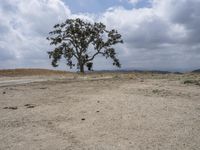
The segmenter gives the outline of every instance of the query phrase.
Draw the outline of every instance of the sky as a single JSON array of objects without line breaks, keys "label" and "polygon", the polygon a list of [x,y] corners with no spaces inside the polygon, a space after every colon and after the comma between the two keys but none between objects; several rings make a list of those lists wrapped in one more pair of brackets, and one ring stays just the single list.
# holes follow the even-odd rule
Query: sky
[{"label": "sky", "polygon": [[[93,22],[101,22],[105,24],[108,29],[117,29],[122,36],[124,43],[115,46],[119,58],[123,69],[156,70],[179,71],[188,71],[200,68],[200,0],[0,0],[0,69],[23,68],[40,68],[53,69],[51,62],[48,57],[47,52],[53,49],[49,44],[46,38],[55,24],[63,22],[69,18],[80,18],[86,21]],[[118,69],[113,67],[111,61],[98,57],[94,62],[94,70],[99,70]],[[64,61],[61,61],[60,66],[55,69],[64,70],[71,70],[66,66]]]}]

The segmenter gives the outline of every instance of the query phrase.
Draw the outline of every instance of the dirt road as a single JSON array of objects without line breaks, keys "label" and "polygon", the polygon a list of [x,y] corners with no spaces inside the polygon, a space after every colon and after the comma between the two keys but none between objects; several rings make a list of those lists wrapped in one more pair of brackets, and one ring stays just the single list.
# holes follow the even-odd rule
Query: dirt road
[{"label": "dirt road", "polygon": [[92,81],[93,80],[97,80],[112,79],[112,76],[102,77],[94,78],[90,78],[87,76],[83,76],[75,78],[73,77],[63,77],[65,78],[58,77],[60,78],[51,77],[45,78],[47,77],[28,77],[24,78],[24,77],[12,79],[10,78],[5,78],[0,80],[0,87],[12,86],[25,84],[29,83],[40,82],[51,81],[64,80],[68,80],[81,81],[88,80]]},{"label": "dirt road", "polygon": [[13,80],[8,80],[0,81],[0,86],[6,86],[17,85],[30,83],[34,82],[38,82],[47,81],[47,79],[15,79]]},{"label": "dirt road", "polygon": [[195,85],[185,85],[182,81],[182,76],[174,78],[164,78],[161,76],[154,78],[143,77],[137,78],[112,78],[85,80],[87,79],[71,80],[51,80],[38,82],[38,80],[19,80],[12,82],[13,86],[8,82],[1,82],[0,91],[0,150],[101,150],[131,150],[135,149],[146,150],[146,149],[153,150],[161,149],[170,150],[200,150],[200,87]]}]

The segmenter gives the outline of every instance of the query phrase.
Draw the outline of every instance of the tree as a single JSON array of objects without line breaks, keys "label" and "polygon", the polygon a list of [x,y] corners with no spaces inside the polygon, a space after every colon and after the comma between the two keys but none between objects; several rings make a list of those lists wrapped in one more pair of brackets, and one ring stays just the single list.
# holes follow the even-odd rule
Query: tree
[{"label": "tree", "polygon": [[50,60],[52,58],[52,66],[57,67],[59,60],[63,57],[67,60],[67,65],[71,68],[75,66],[80,70],[80,72],[84,73],[84,67],[85,65],[90,68],[92,67],[91,64],[93,64],[92,62],[97,55],[101,55],[107,58],[111,58],[113,61],[113,65],[118,66],[116,67],[121,67],[119,60],[116,56],[115,50],[112,46],[118,43],[123,43],[121,36],[115,29],[108,31],[103,23],[89,23],[78,18],[76,19],[68,19],[63,23],[55,25],[53,31],[49,32],[50,36],[46,39],[50,41],[50,45],[55,45],[54,50],[48,52]]}]

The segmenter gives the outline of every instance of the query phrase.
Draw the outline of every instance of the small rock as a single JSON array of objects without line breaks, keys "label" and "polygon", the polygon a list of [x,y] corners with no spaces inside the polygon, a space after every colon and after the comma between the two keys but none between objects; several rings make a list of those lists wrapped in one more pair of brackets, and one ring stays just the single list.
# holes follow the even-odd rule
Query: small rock
[{"label": "small rock", "polygon": [[32,108],[37,107],[33,104],[25,104],[24,106],[28,108]]},{"label": "small rock", "polygon": [[52,125],[52,121],[51,123],[49,120],[48,125]]},{"label": "small rock", "polygon": [[15,110],[19,108],[17,107],[9,107],[9,109]]},{"label": "small rock", "polygon": [[6,94],[5,90],[3,93],[4,94]]},{"label": "small rock", "polygon": [[5,107],[2,109],[10,109],[15,110],[19,108],[17,107]]},{"label": "small rock", "polygon": [[86,119],[84,118],[80,119],[83,121]]},{"label": "small rock", "polygon": [[97,113],[101,111],[96,111]]},{"label": "small rock", "polygon": [[39,89],[47,89],[47,87],[42,87]]},{"label": "small rock", "polygon": [[36,106],[29,106],[26,108],[34,108]]}]

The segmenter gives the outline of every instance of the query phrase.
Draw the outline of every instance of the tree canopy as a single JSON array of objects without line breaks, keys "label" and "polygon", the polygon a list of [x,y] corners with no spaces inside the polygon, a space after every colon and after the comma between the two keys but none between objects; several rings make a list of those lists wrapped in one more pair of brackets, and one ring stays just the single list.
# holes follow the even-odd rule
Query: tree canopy
[{"label": "tree canopy", "polygon": [[59,61],[63,56],[66,60],[67,64],[71,68],[75,66],[81,71],[79,72],[84,72],[84,65],[91,69],[92,65],[92,62],[97,55],[101,55],[107,58],[112,58],[114,66],[121,67],[120,61],[116,56],[115,48],[112,46],[119,43],[123,43],[122,37],[117,31],[113,29],[108,31],[103,23],[93,23],[87,22],[78,18],[76,19],[68,19],[63,23],[55,25],[53,31],[49,32],[50,36],[46,39],[50,41],[50,44],[55,46],[53,50],[48,52],[50,60],[52,58],[52,66],[56,67],[59,65]]}]

